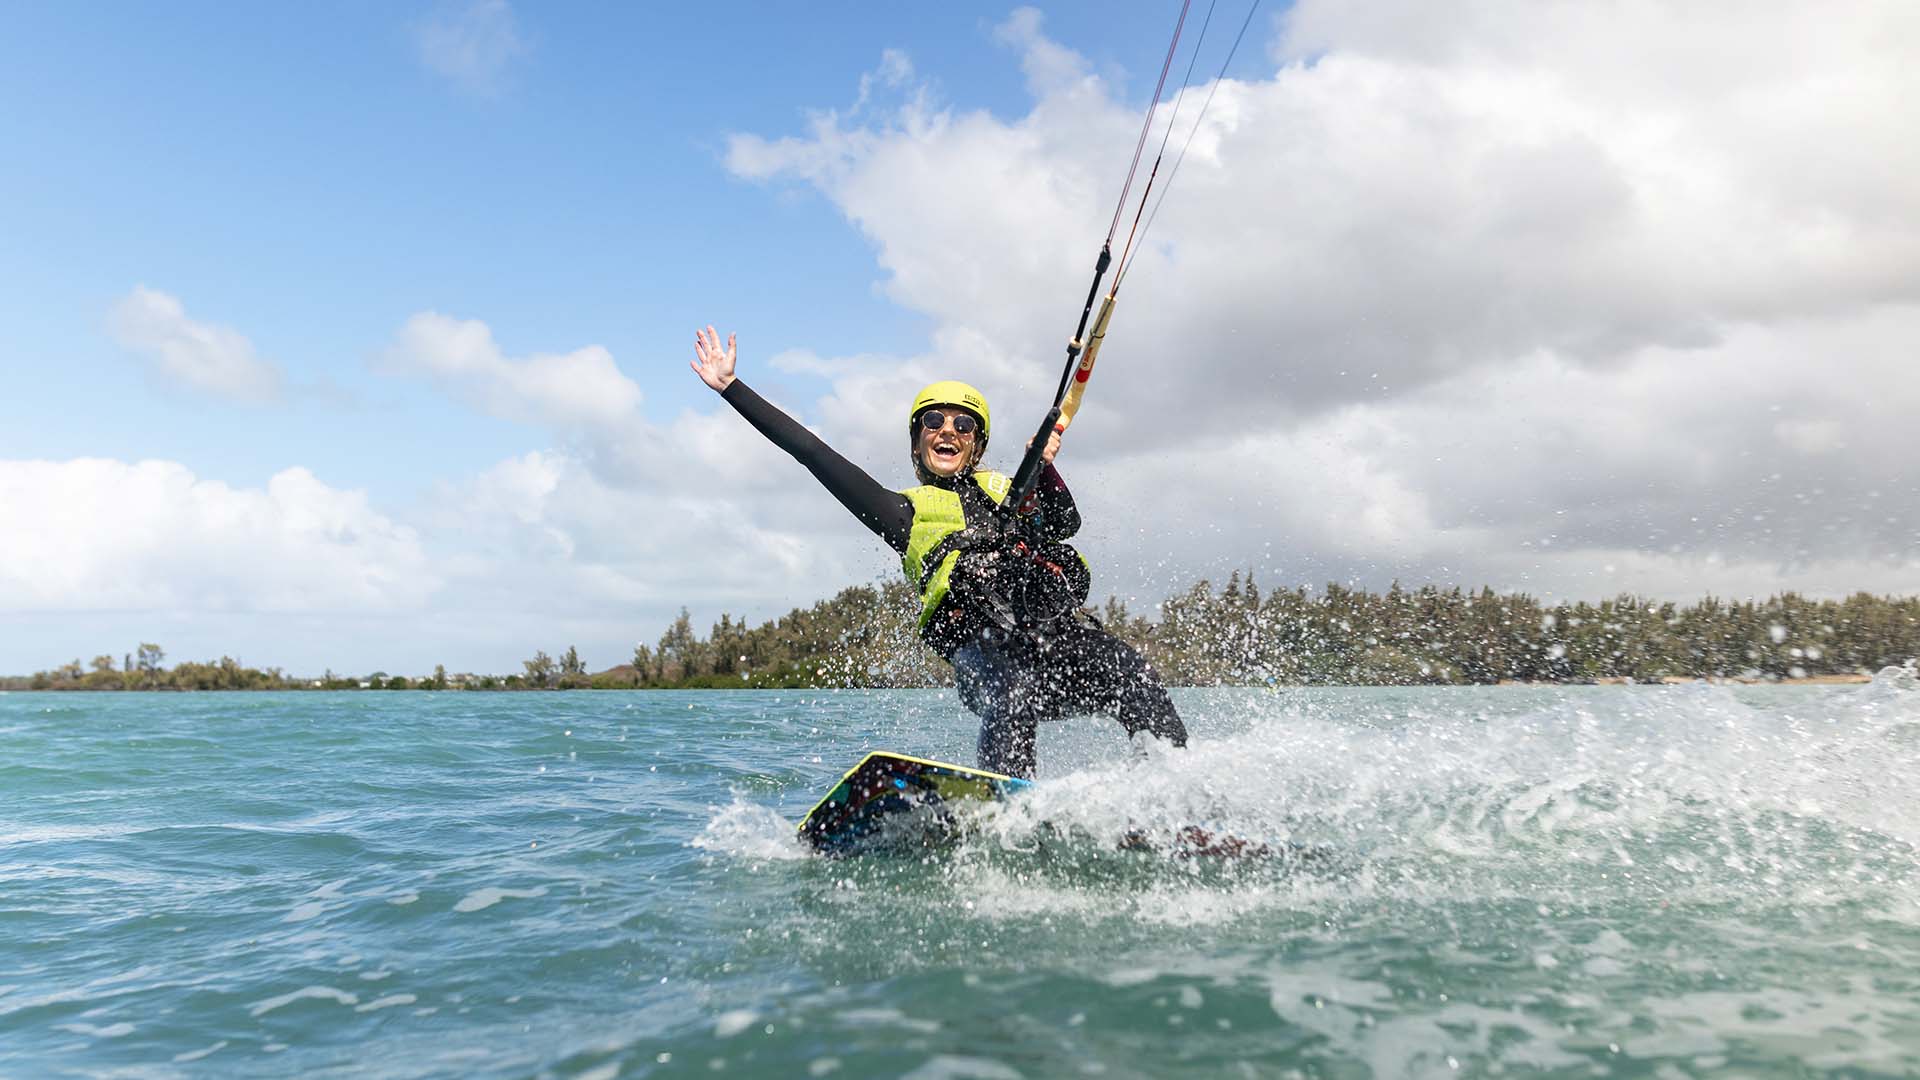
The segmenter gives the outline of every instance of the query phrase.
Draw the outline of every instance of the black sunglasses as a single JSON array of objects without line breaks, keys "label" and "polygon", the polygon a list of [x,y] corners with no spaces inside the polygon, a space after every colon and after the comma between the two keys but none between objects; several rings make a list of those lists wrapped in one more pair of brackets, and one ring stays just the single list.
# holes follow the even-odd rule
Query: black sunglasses
[{"label": "black sunglasses", "polygon": [[973,433],[979,428],[979,421],[971,414],[964,412],[945,413],[937,409],[928,409],[919,414],[918,423],[925,431],[932,432],[941,430],[950,417],[955,432],[960,435],[968,435]]}]

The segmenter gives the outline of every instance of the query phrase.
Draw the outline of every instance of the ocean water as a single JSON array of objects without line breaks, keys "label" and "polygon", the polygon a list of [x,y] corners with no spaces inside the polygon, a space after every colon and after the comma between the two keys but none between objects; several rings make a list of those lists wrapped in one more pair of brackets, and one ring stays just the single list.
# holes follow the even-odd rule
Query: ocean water
[{"label": "ocean water", "polygon": [[[823,860],[798,848],[792,825],[864,750],[885,747],[970,762],[974,727],[948,692],[459,694],[0,694],[0,1076],[777,1077],[1543,1076],[1920,1076],[1920,689],[1910,675],[1849,687],[1626,687],[1186,691],[1176,695],[1196,739],[1186,753],[1130,746],[1111,722],[1089,717],[1043,730],[1041,783],[1025,797],[979,812],[967,840],[926,856]],[[1314,860],[1177,858],[1114,846],[1128,829],[1160,837],[1194,823],[1246,838],[1325,852]]]}]

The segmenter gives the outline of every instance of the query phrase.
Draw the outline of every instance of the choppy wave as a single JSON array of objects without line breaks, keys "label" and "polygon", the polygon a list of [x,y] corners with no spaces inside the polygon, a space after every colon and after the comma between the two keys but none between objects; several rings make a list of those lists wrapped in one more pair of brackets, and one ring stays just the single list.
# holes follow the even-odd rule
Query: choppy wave
[{"label": "choppy wave", "polygon": [[[1693,686],[1636,689],[1191,695],[1193,727],[1216,732],[1184,752],[1114,753],[978,813],[955,848],[923,856],[814,862],[795,888],[797,912],[758,911],[817,966],[839,974],[884,949],[883,983],[864,999],[916,1002],[937,1018],[944,993],[972,993],[965,972],[1050,972],[1056,987],[1017,994],[1029,1006],[1061,994],[1211,1048],[1183,1055],[1075,1029],[1068,1013],[1063,1044],[1150,1072],[1252,1065],[1331,1068],[1358,1062],[1383,1075],[1503,1069],[1650,1071],[1737,1075],[1784,1064],[1901,1076],[1920,1068],[1908,999],[1920,984],[1904,970],[1920,958],[1920,880],[1913,863],[1920,832],[1920,693],[1897,673],[1865,688],[1831,691]],[[791,823],[746,799],[713,815],[700,843],[745,865],[791,858]],[[1285,851],[1331,852],[1324,860],[1170,857],[1182,828],[1197,824]],[[802,1022],[836,1023],[824,1000],[790,1010]],[[1125,849],[1142,831],[1161,839],[1157,853]],[[1063,739],[1114,741],[1092,723]],[[686,1043],[725,1051],[724,1040],[686,1036]],[[929,1063],[943,1040],[925,1037]]]},{"label": "choppy wave", "polygon": [[[1076,719],[1042,732],[1043,781],[1021,798],[982,809],[954,847],[907,856],[825,861],[803,851],[793,823],[859,754],[880,745],[966,760],[973,730],[948,693],[208,696],[11,694],[0,708],[13,756],[1,769],[0,860],[0,1075],[678,1075],[1041,1075],[1594,1073],[1617,1075],[1914,1074],[1920,1067],[1913,1016],[1920,971],[1920,682],[1908,668],[1866,686],[1195,692],[1178,696],[1196,738],[1186,752],[1130,747],[1108,721]],[[1223,858],[1181,851],[1182,831],[1194,825],[1265,848],[1272,858]]]}]

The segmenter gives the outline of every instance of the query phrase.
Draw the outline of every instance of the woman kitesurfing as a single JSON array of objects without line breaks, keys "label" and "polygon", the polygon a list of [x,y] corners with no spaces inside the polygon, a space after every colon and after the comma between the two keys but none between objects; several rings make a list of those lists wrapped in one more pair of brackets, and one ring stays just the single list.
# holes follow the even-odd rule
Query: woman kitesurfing
[{"label": "woman kitesurfing", "polygon": [[[764,435],[807,467],[861,522],[902,555],[903,570],[921,597],[920,632],[927,643],[952,664],[962,701],[980,717],[979,766],[1020,778],[1033,777],[1038,723],[1089,713],[1109,714],[1132,736],[1145,732],[1179,747],[1186,744],[1187,731],[1158,676],[1138,652],[1100,627],[1084,607],[1091,579],[1084,560],[1066,543],[1081,523],[1074,501],[1053,463],[1085,391],[1139,239],[1152,224],[1146,208],[1199,50],[1197,43],[1120,255],[1112,286],[1102,299],[1099,289],[1113,260],[1113,244],[1185,23],[1189,0],[1183,4],[1073,337],[1055,397],[1012,477],[979,468],[991,431],[991,414],[983,394],[961,381],[934,382],[917,394],[907,414],[910,456],[919,485],[899,492],[886,488],[738,380],[735,336],[722,340],[712,325],[697,333],[693,371]],[[1213,85],[1216,91],[1259,3],[1254,0]],[[1184,142],[1167,177],[1170,184],[1186,152]]]},{"label": "woman kitesurfing", "polygon": [[736,375],[737,342],[710,327],[696,333],[693,371],[761,433],[804,465],[858,519],[902,556],[905,572],[921,596],[920,632],[926,642],[953,665],[961,700],[980,717],[979,767],[1025,779],[1033,777],[1038,723],[1093,712],[1114,717],[1130,735],[1143,732],[1184,747],[1186,730],[1160,680],[1136,650],[1095,625],[1084,609],[1090,577],[1082,558],[1064,543],[1081,524],[1072,496],[1052,463],[1061,441],[1055,430],[1040,448],[1038,482],[1030,499],[1007,507],[1012,479],[977,467],[990,439],[991,412],[983,395],[963,382],[935,382],[916,395],[908,414],[910,457],[920,485],[901,491],[890,490],[759,395]]}]

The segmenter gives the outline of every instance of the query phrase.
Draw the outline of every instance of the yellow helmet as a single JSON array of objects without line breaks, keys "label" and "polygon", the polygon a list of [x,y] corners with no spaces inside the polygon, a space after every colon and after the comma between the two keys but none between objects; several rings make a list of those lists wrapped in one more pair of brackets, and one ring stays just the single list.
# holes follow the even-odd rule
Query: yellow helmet
[{"label": "yellow helmet", "polygon": [[934,406],[956,406],[974,413],[980,420],[980,431],[974,445],[974,460],[967,464],[969,470],[986,448],[990,428],[990,415],[985,398],[978,390],[966,383],[950,380],[944,380],[929,384],[916,395],[909,416],[909,439],[911,459],[917,476],[923,484],[935,483],[939,478],[926,467],[920,456],[919,437],[916,426],[920,413]]},{"label": "yellow helmet", "polygon": [[909,417],[910,425],[925,409],[939,405],[958,406],[974,413],[980,420],[982,441],[989,435],[991,423],[989,409],[985,398],[978,390],[966,383],[952,380],[934,382],[922,389],[914,400]]}]

